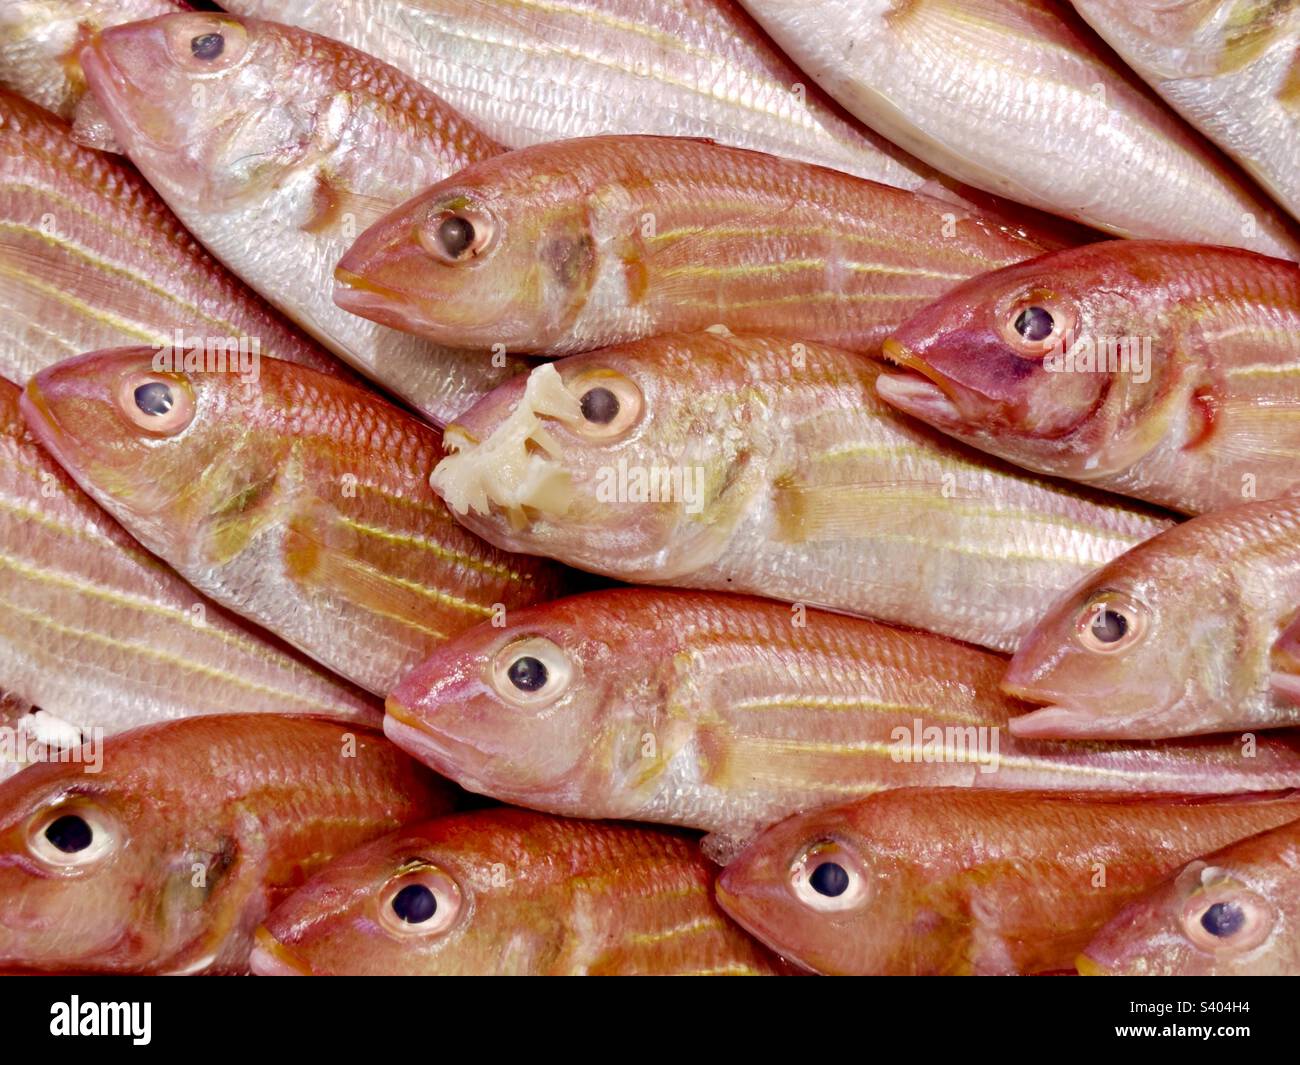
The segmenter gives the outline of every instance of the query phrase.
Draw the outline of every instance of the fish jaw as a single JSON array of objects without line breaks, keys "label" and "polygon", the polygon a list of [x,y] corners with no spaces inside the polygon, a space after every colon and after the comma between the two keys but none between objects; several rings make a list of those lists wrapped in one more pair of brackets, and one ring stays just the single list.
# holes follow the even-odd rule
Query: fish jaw
[{"label": "fish jaw", "polygon": [[297,958],[262,925],[255,931],[254,946],[249,958],[249,969],[254,976],[309,976],[313,974],[306,963]]}]

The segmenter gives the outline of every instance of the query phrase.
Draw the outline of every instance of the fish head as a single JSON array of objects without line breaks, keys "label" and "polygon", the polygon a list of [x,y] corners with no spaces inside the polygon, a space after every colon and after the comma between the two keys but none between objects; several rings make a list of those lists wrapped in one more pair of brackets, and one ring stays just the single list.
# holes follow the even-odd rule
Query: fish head
[{"label": "fish head", "polygon": [[[1132,287],[1109,275],[1095,249],[1071,249],[970,279],[905,322],[884,344],[883,354],[897,368],[880,375],[877,392],[891,404],[937,428],[1016,461],[1022,455],[1051,458],[1054,472],[1079,476],[1095,473],[1098,465],[1130,462],[1134,446],[1146,451],[1163,426],[1143,417],[1160,390],[1159,338],[1150,336],[1128,294]],[[1122,274],[1125,267],[1110,268],[1109,274]],[[1124,455],[1109,454],[1123,446]]]},{"label": "fish head", "polygon": [[194,545],[186,540],[206,529],[227,541],[265,511],[261,505],[273,496],[275,462],[291,441],[281,434],[263,440],[257,431],[264,389],[246,395],[247,372],[265,374],[274,360],[243,360],[237,351],[223,350],[226,361],[218,363],[211,347],[186,349],[204,356],[186,371],[184,351],[174,347],[134,347],[93,352],[50,366],[30,380],[20,405],[34,435],[85,490],[148,545],[165,542],[171,550]]},{"label": "fish head", "polygon": [[1011,720],[1011,731],[1022,738],[1160,738],[1206,730],[1200,725],[1214,723],[1214,705],[1240,698],[1234,687],[1252,668],[1235,660],[1248,641],[1230,574],[1206,573],[1195,557],[1172,551],[1147,551],[1140,546],[1087,578],[1057,602],[1023,640],[1008,666],[1001,686],[1010,695],[1044,707]]},{"label": "fish head", "polygon": [[726,866],[716,883],[716,898],[725,911],[744,928],[778,954],[810,970],[826,974],[862,974],[896,971],[901,940],[896,931],[914,924],[909,897],[916,882],[908,864],[874,846],[853,827],[852,819],[827,810],[790,818],[763,833]]},{"label": "fish head", "polygon": [[513,823],[530,824],[535,816],[512,810],[491,812],[488,820],[470,815],[449,817],[404,829],[335,860],[275,909],[256,935],[251,968],[260,975],[463,975],[531,971],[560,938],[565,915],[541,899],[529,897],[525,882],[530,868],[524,829],[514,830]]},{"label": "fish head", "polygon": [[666,338],[545,364],[504,384],[447,427],[443,444],[451,454],[435,469],[430,482],[464,525],[505,550],[546,556],[623,579],[660,584],[685,576],[717,559],[768,476],[765,456],[785,438],[768,425],[773,415],[748,387],[741,362],[718,357],[711,337],[694,338]]},{"label": "fish head", "polygon": [[385,732],[399,746],[466,788],[507,801],[563,813],[592,815],[638,766],[642,733],[654,727],[659,702],[647,675],[656,657],[651,635],[632,633],[616,605],[623,600],[616,593],[611,604],[605,595],[580,596],[537,607],[510,612],[502,628],[486,623],[449,641],[403,679],[388,697]]},{"label": "fish head", "polygon": [[158,817],[128,789],[117,788],[106,773],[85,773],[86,764],[42,762],[33,764],[0,785],[0,955],[0,968],[64,971],[131,968],[134,961],[151,958],[160,930],[149,909],[158,899],[148,887],[165,875],[163,852],[147,838]]},{"label": "fish head", "polygon": [[183,204],[197,210],[218,210],[238,202],[260,202],[307,154],[324,149],[321,141],[336,139],[329,105],[311,93],[286,94],[278,86],[297,60],[304,83],[312,73],[288,41],[286,28],[216,12],[184,12],[104,29],[82,52],[81,60],[88,84],[121,147],[173,204]]},{"label": "fish head", "polygon": [[1294,37],[1294,5],[1288,1],[1225,3],[1221,0],[1080,0],[1080,13],[1094,25],[1104,25],[1107,36],[1123,54],[1131,51],[1144,75],[1162,80],[1184,80],[1233,72],[1276,42],[1283,44]]},{"label": "fish head", "polygon": [[527,150],[483,161],[407,200],[361,234],[336,267],[335,303],[354,314],[455,347],[526,353],[551,350],[560,343],[585,305],[596,281],[598,258],[593,222],[578,175],[535,173],[515,161],[528,155]]},{"label": "fish head", "polygon": [[1276,975],[1288,970],[1297,959],[1285,955],[1289,922],[1295,918],[1284,911],[1294,894],[1295,870],[1300,869],[1300,854],[1293,842],[1285,845],[1285,853],[1259,853],[1271,846],[1278,833],[1269,831],[1230,848],[1231,853],[1193,861],[1151,893],[1128,905],[1096,935],[1076,964],[1082,975]]}]

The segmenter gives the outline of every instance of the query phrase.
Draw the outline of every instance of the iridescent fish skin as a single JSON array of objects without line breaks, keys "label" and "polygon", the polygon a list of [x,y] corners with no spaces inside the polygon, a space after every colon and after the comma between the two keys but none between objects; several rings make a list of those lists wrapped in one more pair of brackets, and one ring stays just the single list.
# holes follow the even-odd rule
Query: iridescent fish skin
[{"label": "iridescent fish skin", "polygon": [[1300,141],[1300,6],[1292,0],[1192,0],[1180,4],[1163,0],[1073,0],[1078,13],[1176,110],[1242,164],[1293,216],[1300,218],[1300,169],[1296,164],[1296,146]]},{"label": "iridescent fish skin", "polygon": [[556,355],[591,349],[671,331],[695,331],[721,323],[736,331],[761,332],[874,352],[893,326],[972,275],[1038,255],[1044,248],[971,209],[798,162],[692,139],[609,135],[537,146],[481,162],[412,198],[362,234],[337,266],[335,300],[350,311],[437,341]]},{"label": "iridescent fish skin", "polygon": [[0,4],[0,85],[65,118],[71,118],[76,105],[85,92],[85,82],[76,57],[94,33],[105,27],[187,9],[188,5],[172,0],[3,0]]},{"label": "iridescent fish skin", "polygon": [[0,90],[0,376],[19,384],[51,363],[85,351],[122,344],[172,344],[178,329],[187,336],[256,340],[260,353],[334,372],[347,372],[329,353],[299,335],[282,317],[204,252],[138,173],[113,158],[75,143],[66,123],[15,95]]},{"label": "iridescent fish skin", "polygon": [[[342,857],[282,904],[259,931],[251,965],[258,975],[782,975],[788,968],[728,921],[713,900],[714,869],[690,838],[661,830],[555,818],[511,808],[498,808],[451,816],[402,830]],[[422,894],[425,907],[414,921],[407,901]]]},{"label": "iridescent fish skin", "polygon": [[500,142],[514,148],[600,133],[646,133],[702,138],[811,162],[904,188],[919,188],[937,175],[850,119],[795,67],[731,0],[574,0],[559,5],[545,0],[376,0],[233,0],[224,7],[239,14],[275,19],[329,36],[389,62],[436,92]]},{"label": "iridescent fish skin", "polygon": [[966,442],[1034,471],[1065,477],[1191,513],[1220,509],[1248,498],[1270,498],[1300,487],[1300,265],[1232,248],[1118,240],[1051,254],[967,282],[913,317],[885,342],[884,355],[901,367],[878,381],[879,394],[897,407]]},{"label": "iridescent fish skin", "polygon": [[331,859],[407,824],[450,811],[451,789],[371,731],[319,720],[271,715],[235,715],[198,718],[134,730],[104,744],[99,772],[88,772],[90,761],[36,764],[0,785],[0,963],[7,970],[159,974],[246,973],[254,929],[275,906]]},{"label": "iridescent fish skin", "polygon": [[1067,971],[1094,933],[1124,907],[1198,854],[1296,819],[1299,798],[1083,798],[1035,792],[908,788],[883,792],[848,805],[790,818],[763,834],[723,871],[716,886],[718,902],[736,921],[787,959],[821,973],[843,975],[1010,975]]},{"label": "iridescent fish skin", "polygon": [[466,526],[506,550],[538,554],[634,583],[746,592],[922,628],[997,649],[1012,650],[1041,614],[1046,596],[1065,591],[1092,570],[1170,524],[1162,515],[1017,474],[895,412],[875,396],[876,365],[851,353],[804,343],[705,333],[665,337],[560,361],[504,385],[447,429],[448,459],[435,470],[432,483]]},{"label": "iridescent fish skin", "polygon": [[436,96],[396,70],[341,43],[286,26],[197,11],[114,28],[101,34],[82,56],[90,88],[122,148],[200,241],[282,311],[347,362],[403,398],[440,425],[522,367],[506,357],[439,347],[347,314],[331,302],[332,269],[360,231],[411,195],[502,149]]},{"label": "iridescent fish skin", "polygon": [[75,485],[28,432],[19,413],[19,389],[0,380],[0,678],[13,701],[0,718],[11,744],[0,748],[0,778],[17,770],[19,732],[32,741],[56,743],[100,728],[107,734],[181,717],[238,712],[276,712],[326,716],[377,726],[381,720],[379,704],[207,599],[146,551]]},{"label": "iridescent fish skin", "polygon": [[469,790],[561,815],[673,823],[740,840],[791,814],[892,787],[931,786],[1198,794],[1264,791],[1300,786],[1300,749],[1292,738],[1246,751],[1236,739],[1180,744],[1075,745],[1015,740],[1005,734],[1008,720],[1026,708],[999,693],[1005,658],[933,635],[747,597],[641,588],[600,591],[510,613],[504,626],[480,625],[443,645],[389,694],[385,734],[431,767]]},{"label": "iridescent fish skin", "polygon": [[1300,975],[1300,937],[1297,908],[1300,903],[1300,824],[1299,820],[1235,843],[1191,862],[1144,898],[1130,904],[1099,932],[1075,963],[1082,975],[1168,975],[1231,976]]},{"label": "iridescent fish skin", "polygon": [[505,610],[550,597],[558,585],[559,568],[538,560],[509,558],[461,529],[427,484],[428,471],[443,457],[440,433],[364,388],[292,364],[262,359],[255,381],[235,372],[155,372],[149,349],[122,349],[85,355],[41,372],[21,400],[31,430],[81,486],[149,549],[172,565],[196,588],[270,630],[340,674],[373,692],[384,693],[448,636]]},{"label": "iridescent fish skin", "polygon": [[1300,498],[1257,501],[1192,519],[1137,547],[1081,582],[1048,611],[1014,655],[1003,683],[1006,690],[1044,707],[1011,722],[1012,732],[1026,737],[1085,738],[1158,738],[1242,729],[1272,728],[1300,723],[1300,630],[1295,617],[1300,598]]},{"label": "iridescent fish skin", "polygon": [[1225,244],[1294,259],[1300,255],[1296,226],[1249,179],[1167,108],[1152,91],[1121,64],[1064,0],[741,0],[806,73],[873,129],[923,160],[968,184],[1121,236]]}]

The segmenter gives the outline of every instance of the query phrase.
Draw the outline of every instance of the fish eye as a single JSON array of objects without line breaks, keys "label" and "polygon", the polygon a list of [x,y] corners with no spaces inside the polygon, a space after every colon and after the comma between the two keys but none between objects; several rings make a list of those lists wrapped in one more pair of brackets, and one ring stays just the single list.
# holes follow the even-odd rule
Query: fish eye
[{"label": "fish eye", "polygon": [[1142,639],[1145,634],[1147,611],[1141,604],[1113,592],[1103,592],[1092,598],[1080,612],[1076,626],[1076,637],[1085,649],[1098,653],[1113,653],[1128,650]]},{"label": "fish eye", "polygon": [[511,642],[496,653],[490,670],[489,680],[496,693],[512,704],[529,707],[548,705],[571,687],[574,671],[568,654],[552,641],[543,637],[535,636]]},{"label": "fish eye", "polygon": [[428,936],[445,932],[455,923],[463,908],[462,894],[455,880],[437,868],[417,859],[408,864],[417,867],[397,876],[386,885],[379,898],[381,924],[392,933],[401,936]]},{"label": "fish eye", "polygon": [[195,402],[192,387],[182,375],[147,372],[129,374],[121,382],[117,391],[117,401],[123,415],[135,426],[160,435],[174,435],[190,425],[195,412]]},{"label": "fish eye", "polygon": [[221,55],[225,45],[224,36],[218,32],[210,32],[193,36],[190,41],[191,53],[197,58],[203,60],[212,60]]},{"label": "fish eye", "polygon": [[579,397],[581,418],[572,428],[587,439],[611,441],[623,436],[640,420],[644,410],[644,399],[639,387],[630,379],[610,369],[601,369],[586,372],[566,384],[568,390]]},{"label": "fish eye", "polygon": [[808,908],[821,912],[840,912],[858,908],[866,902],[870,893],[865,869],[856,856],[847,848],[834,840],[824,840],[807,847],[792,864],[790,870],[790,883],[795,896]]},{"label": "fish eye", "polygon": [[1262,898],[1220,870],[1211,868],[1201,873],[1202,886],[1184,904],[1182,920],[1184,934],[1200,949],[1215,953],[1238,953],[1252,949],[1264,941],[1273,929],[1276,920],[1273,908]]},{"label": "fish eye", "polygon": [[38,814],[28,826],[27,845],[30,853],[44,864],[66,871],[75,871],[97,862],[115,846],[115,834],[108,819],[88,804],[60,804]]},{"label": "fish eye", "polygon": [[1016,354],[1029,359],[1041,359],[1050,351],[1065,342],[1067,335],[1074,329],[1075,315],[1058,298],[1044,292],[1030,294],[1010,304],[1003,316],[1002,335]]},{"label": "fish eye", "polygon": [[494,219],[483,209],[459,204],[431,211],[426,221],[416,232],[421,246],[441,262],[451,265],[464,263],[478,258],[490,250],[496,231]]},{"label": "fish eye", "polygon": [[179,64],[197,73],[209,73],[226,69],[245,53],[248,35],[241,24],[231,19],[205,14],[196,14],[168,27],[170,46]]}]

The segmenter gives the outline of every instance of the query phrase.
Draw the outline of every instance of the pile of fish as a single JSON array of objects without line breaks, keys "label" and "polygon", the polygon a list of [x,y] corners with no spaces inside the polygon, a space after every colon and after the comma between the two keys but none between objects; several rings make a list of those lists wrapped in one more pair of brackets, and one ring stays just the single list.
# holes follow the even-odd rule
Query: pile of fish
[{"label": "pile of fish", "polygon": [[1291,974],[1300,963],[1300,3],[1200,0],[232,0],[0,0],[0,971],[24,973],[244,974]]}]

